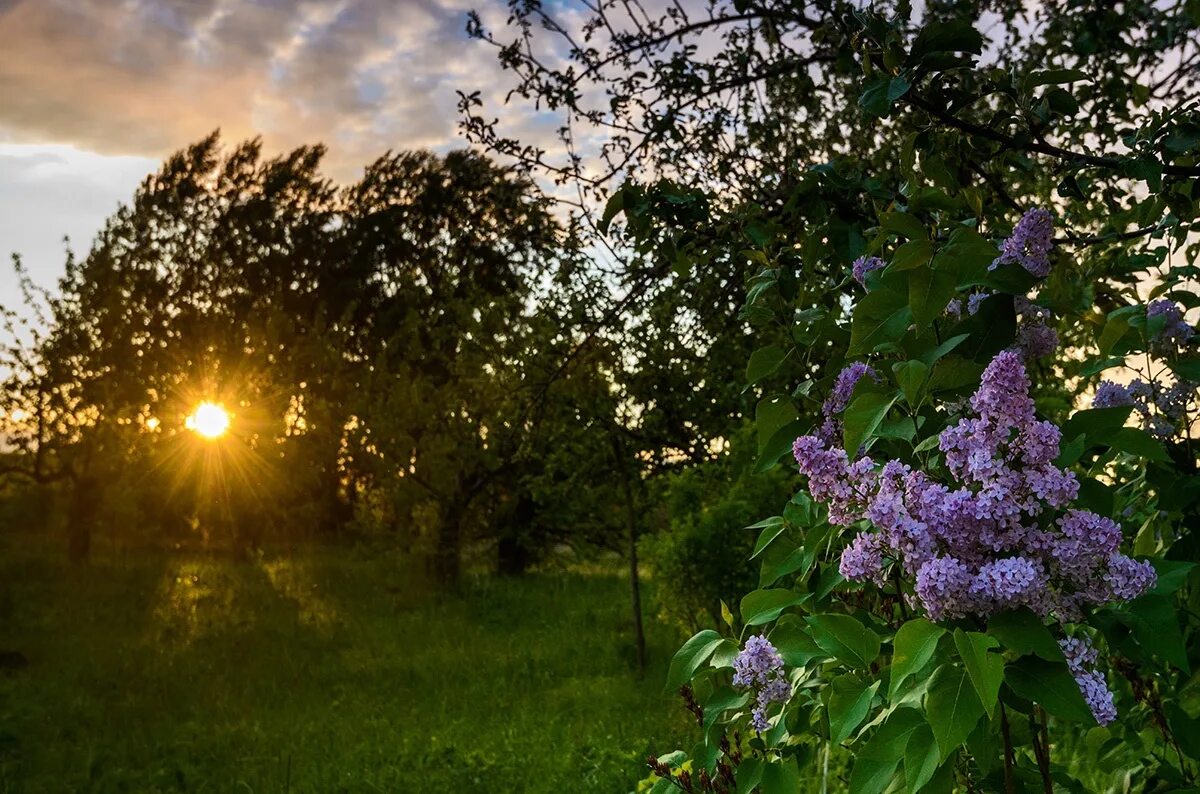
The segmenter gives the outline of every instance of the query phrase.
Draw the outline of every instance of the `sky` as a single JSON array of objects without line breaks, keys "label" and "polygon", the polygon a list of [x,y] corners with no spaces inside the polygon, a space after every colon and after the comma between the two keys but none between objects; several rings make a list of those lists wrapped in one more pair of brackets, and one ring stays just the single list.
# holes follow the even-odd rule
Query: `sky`
[{"label": "sky", "polygon": [[[260,134],[270,153],[318,140],[330,147],[325,169],[334,180],[353,181],[364,165],[390,149],[423,147],[441,151],[463,144],[457,129],[456,89],[482,90],[499,104],[508,86],[491,47],[465,37],[466,11],[478,7],[490,28],[502,28],[506,14],[503,0],[0,0],[0,255],[0,304],[11,305],[19,299],[7,257],[17,251],[37,282],[51,287],[64,268],[64,235],[81,255],[106,219],[163,157],[218,128],[228,142]],[[526,138],[552,135],[543,118],[517,122]]]}]

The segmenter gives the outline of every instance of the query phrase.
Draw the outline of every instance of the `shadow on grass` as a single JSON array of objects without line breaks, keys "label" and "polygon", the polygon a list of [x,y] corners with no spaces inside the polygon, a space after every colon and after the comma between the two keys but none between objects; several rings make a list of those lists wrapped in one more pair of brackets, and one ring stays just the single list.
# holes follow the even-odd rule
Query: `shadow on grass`
[{"label": "shadow on grass", "polygon": [[672,628],[649,624],[653,667],[642,680],[632,672],[626,583],[617,574],[537,574],[514,580],[478,580],[454,598],[437,597],[397,559],[317,547],[289,557],[267,555],[253,562],[155,554],[101,554],[85,568],[73,569],[39,543],[0,539],[0,589],[6,590],[10,613],[0,625],[0,648],[18,649],[29,659],[29,668],[0,676],[0,791],[629,791],[642,776],[644,755],[681,747],[692,733],[674,699],[661,693],[666,662],[680,639]]}]

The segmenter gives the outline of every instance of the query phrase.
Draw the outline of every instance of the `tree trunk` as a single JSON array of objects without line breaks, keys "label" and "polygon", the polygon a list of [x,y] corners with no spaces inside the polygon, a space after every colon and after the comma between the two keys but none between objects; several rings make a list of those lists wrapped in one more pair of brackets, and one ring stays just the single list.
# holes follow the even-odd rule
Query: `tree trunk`
[{"label": "tree trunk", "polygon": [[497,570],[500,575],[509,576],[517,576],[523,574],[532,563],[534,557],[528,540],[530,528],[536,516],[536,506],[532,497],[528,494],[521,494],[514,509],[506,516],[497,541]]},{"label": "tree trunk", "polygon": [[433,573],[438,584],[447,589],[453,589],[458,586],[461,576],[461,561],[462,523],[464,512],[461,508],[456,506],[445,510],[442,517],[433,562]]},{"label": "tree trunk", "polygon": [[646,660],[645,638],[641,602],[639,567],[637,548],[638,534],[637,511],[631,474],[624,458],[622,446],[614,433],[613,438],[613,448],[621,481],[624,500],[627,529],[627,546],[631,592],[631,603],[635,641],[636,658],[639,672],[645,672]]},{"label": "tree trunk", "polygon": [[91,477],[81,476],[74,483],[72,497],[67,517],[68,560],[73,563],[81,563],[87,560],[90,555],[92,533],[98,501],[97,484]]}]

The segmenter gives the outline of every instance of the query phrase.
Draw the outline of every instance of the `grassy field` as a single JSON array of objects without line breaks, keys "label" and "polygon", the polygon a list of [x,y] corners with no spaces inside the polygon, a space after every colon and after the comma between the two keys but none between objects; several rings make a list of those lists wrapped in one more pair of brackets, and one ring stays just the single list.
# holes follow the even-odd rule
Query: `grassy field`
[{"label": "grassy field", "polygon": [[649,623],[651,668],[641,681],[632,670],[627,613],[627,581],[610,574],[536,574],[520,580],[478,580],[453,599],[435,599],[407,580],[402,565],[386,557],[332,549],[238,563],[201,557],[99,553],[91,565],[72,570],[59,552],[0,537],[0,651],[21,651],[29,666],[0,673],[0,792],[131,791],[282,792],[630,791],[643,774],[642,758],[683,745],[691,732],[676,699],[661,693],[665,666],[679,639],[675,631]]}]

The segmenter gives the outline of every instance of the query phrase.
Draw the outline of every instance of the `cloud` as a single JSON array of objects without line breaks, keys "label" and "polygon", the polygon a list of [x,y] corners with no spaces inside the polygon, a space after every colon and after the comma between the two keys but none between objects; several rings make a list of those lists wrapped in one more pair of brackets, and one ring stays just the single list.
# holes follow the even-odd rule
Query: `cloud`
[{"label": "cloud", "polygon": [[20,253],[36,283],[49,287],[62,273],[66,249],[63,238],[69,238],[71,246],[78,253],[84,253],[106,217],[115,211],[120,201],[128,199],[139,182],[157,164],[150,158],[124,156],[104,156],[61,145],[28,145],[0,144],[0,305],[19,305],[15,276],[8,264],[10,253]]},{"label": "cloud", "polygon": [[465,37],[466,0],[19,0],[0,5],[0,84],[0,135],[15,143],[65,143],[100,153],[160,157],[220,127],[229,139],[261,134],[272,151],[321,140],[330,146],[329,172],[336,178],[351,179],[363,165],[389,149],[412,147],[447,148],[457,143],[456,88],[500,91],[504,80],[492,49]]},{"label": "cloud", "polygon": [[[48,286],[62,273],[65,235],[81,254],[107,219],[163,157],[219,128],[228,142],[261,134],[269,153],[323,141],[329,148],[325,172],[342,183],[355,180],[364,166],[389,150],[427,148],[442,151],[467,144],[458,136],[457,91],[482,91],[492,111],[502,106],[513,77],[501,70],[494,48],[466,38],[466,12],[481,5],[488,25],[503,29],[507,13],[503,0],[0,0],[0,241],[0,305],[19,301],[6,263],[10,252],[19,252],[38,282]],[[557,118],[529,112],[527,105],[504,116],[505,131],[531,143],[553,147]]]}]

